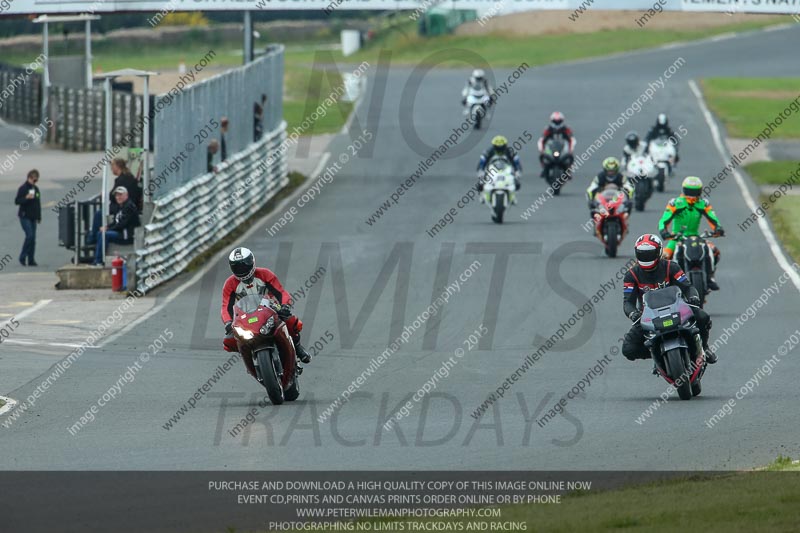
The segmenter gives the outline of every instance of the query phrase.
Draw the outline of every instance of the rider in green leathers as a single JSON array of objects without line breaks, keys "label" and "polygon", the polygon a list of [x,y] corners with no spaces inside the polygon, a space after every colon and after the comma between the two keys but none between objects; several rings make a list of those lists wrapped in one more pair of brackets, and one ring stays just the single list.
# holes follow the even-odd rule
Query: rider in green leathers
[{"label": "rider in green leathers", "polygon": [[[689,176],[682,182],[682,194],[678,197],[670,200],[659,222],[658,228],[661,235],[665,240],[670,239],[664,248],[664,256],[668,259],[672,259],[678,241],[671,238],[675,236],[668,228],[672,223],[675,232],[687,236],[696,236],[700,235],[699,228],[704,216],[707,220],[712,230],[717,236],[724,236],[724,231],[709,201],[701,196],[703,184],[699,177]],[[720,253],[717,247],[710,241],[706,241],[713,255],[713,261],[711,255],[707,256],[708,287],[712,290],[720,290],[713,276],[720,257]]]}]

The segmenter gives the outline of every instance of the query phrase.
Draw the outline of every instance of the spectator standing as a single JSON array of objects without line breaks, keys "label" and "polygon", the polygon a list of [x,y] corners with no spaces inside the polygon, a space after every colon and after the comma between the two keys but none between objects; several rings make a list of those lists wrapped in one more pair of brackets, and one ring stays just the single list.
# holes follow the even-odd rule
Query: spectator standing
[{"label": "spectator standing", "polygon": [[40,176],[38,170],[33,169],[28,172],[26,182],[22,184],[18,190],[15,200],[15,205],[19,205],[18,215],[25,237],[19,260],[22,266],[38,266],[34,259],[36,234],[36,226],[41,223],[41,201],[40,192],[36,184]]},{"label": "spectator standing", "polygon": [[263,135],[264,123],[263,124],[265,110],[267,102],[267,95],[262,93],[260,105],[258,102],[254,103],[254,142],[260,140]]},{"label": "spectator standing", "polygon": [[142,189],[139,182],[128,169],[126,161],[122,158],[114,158],[111,162],[111,170],[115,177],[112,191],[109,195],[110,200],[113,204],[115,200],[114,191],[119,187],[123,187],[127,190],[131,200],[141,213],[142,207]]},{"label": "spectator standing", "polygon": [[208,144],[207,149],[207,172],[216,172],[217,170],[213,162],[214,155],[218,152],[219,148],[219,142],[215,139],[211,139]]},{"label": "spectator standing", "polygon": [[101,226],[95,236],[96,244],[95,257],[93,265],[100,266],[104,265],[103,248],[103,241],[101,238],[101,234],[105,236],[106,248],[110,243],[125,244],[132,244],[134,240],[134,229],[140,225],[138,210],[136,206],[130,198],[127,189],[122,186],[114,188],[113,192],[117,206],[113,216],[113,221],[107,226]]},{"label": "spectator standing", "polygon": [[220,143],[221,161],[224,162],[227,157],[226,134],[228,130],[229,121],[227,117],[222,117],[220,121]]}]

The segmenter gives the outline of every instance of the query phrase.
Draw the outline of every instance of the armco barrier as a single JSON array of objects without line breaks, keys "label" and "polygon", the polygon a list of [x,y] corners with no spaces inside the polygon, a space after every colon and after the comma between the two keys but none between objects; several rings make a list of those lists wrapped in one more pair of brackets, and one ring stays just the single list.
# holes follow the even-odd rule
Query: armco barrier
[{"label": "armco barrier", "polygon": [[[176,276],[195,258],[238,226],[260,208],[282,188],[288,184],[288,167],[285,150],[278,150],[286,138],[286,123],[282,121],[278,128],[264,135],[260,141],[233,155],[220,166],[218,173],[206,173],[154,200],[154,210],[149,223],[144,226],[144,243],[142,249],[137,250],[136,272],[137,288],[143,292],[154,285],[144,286],[148,276],[159,273],[158,284]],[[266,158],[271,154],[275,161],[267,167]]]}]

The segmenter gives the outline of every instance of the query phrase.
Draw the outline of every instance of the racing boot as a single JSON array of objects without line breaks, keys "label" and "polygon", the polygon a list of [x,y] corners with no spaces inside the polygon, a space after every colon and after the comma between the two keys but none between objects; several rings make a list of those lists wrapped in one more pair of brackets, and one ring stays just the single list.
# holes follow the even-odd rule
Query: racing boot
[{"label": "racing boot", "polygon": [[312,356],[307,352],[298,339],[298,340],[294,342],[297,357],[302,363],[307,364],[312,360]]}]

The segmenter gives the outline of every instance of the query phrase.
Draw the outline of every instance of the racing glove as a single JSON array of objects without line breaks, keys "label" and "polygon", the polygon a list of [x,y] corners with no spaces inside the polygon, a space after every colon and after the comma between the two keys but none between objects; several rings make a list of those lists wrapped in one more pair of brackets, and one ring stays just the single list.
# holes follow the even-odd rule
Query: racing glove
[{"label": "racing glove", "polygon": [[662,229],[659,233],[660,233],[661,238],[665,240],[669,239],[671,236],[671,235],[670,231],[666,229]]},{"label": "racing glove", "polygon": [[721,237],[724,236],[725,232],[723,228],[722,227],[718,225],[715,232],[716,233]]},{"label": "racing glove", "polygon": [[695,306],[699,306],[701,304],[701,300],[699,296],[697,295],[691,295],[688,299],[688,303],[691,305]]},{"label": "racing glove", "polygon": [[285,320],[289,318],[292,314],[292,309],[290,305],[288,304],[283,304],[280,309],[277,313],[280,318]]},{"label": "racing glove", "polygon": [[629,319],[633,322],[635,322],[641,318],[642,314],[640,311],[636,310],[634,311],[633,311],[628,315]]},{"label": "racing glove", "polygon": [[232,321],[227,321],[225,324],[225,331],[226,335],[231,335],[233,330],[232,325]]}]

